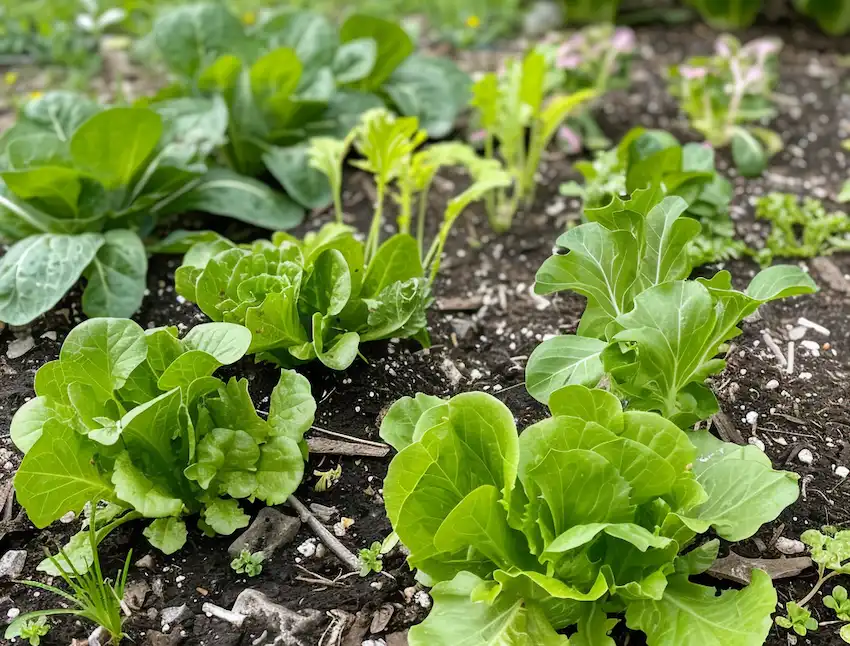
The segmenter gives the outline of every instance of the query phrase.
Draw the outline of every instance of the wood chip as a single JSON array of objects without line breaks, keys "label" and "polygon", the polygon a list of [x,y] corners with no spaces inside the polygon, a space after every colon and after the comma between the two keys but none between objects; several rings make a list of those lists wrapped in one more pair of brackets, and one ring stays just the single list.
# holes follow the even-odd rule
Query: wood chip
[{"label": "wood chip", "polygon": [[844,278],[843,272],[827,257],[818,257],[811,260],[809,264],[817,273],[821,279],[822,283],[824,283],[832,290],[846,294],[850,292],[850,281]]},{"label": "wood chip", "polygon": [[390,451],[390,446],[379,447],[368,444],[355,443],[325,438],[318,438],[312,437],[306,439],[311,453],[352,456],[375,457],[381,458],[386,456]]},{"label": "wood chip", "polygon": [[736,427],[721,410],[713,416],[711,420],[721,438],[725,441],[735,443],[741,445],[747,445],[746,441]]},{"label": "wood chip", "polygon": [[450,297],[438,299],[436,304],[439,311],[448,312],[470,312],[479,310],[484,304],[483,296],[479,295],[474,295],[467,297]]},{"label": "wood chip", "polygon": [[370,629],[370,633],[373,634],[384,632],[393,616],[395,609],[393,605],[389,603],[385,603],[373,614]]},{"label": "wood chip", "polygon": [[752,569],[758,569],[766,572],[773,580],[793,577],[798,575],[813,565],[811,558],[805,557],[770,559],[755,559],[743,557],[731,551],[727,557],[716,560],[707,573],[719,579],[732,581],[741,584],[750,584]]}]

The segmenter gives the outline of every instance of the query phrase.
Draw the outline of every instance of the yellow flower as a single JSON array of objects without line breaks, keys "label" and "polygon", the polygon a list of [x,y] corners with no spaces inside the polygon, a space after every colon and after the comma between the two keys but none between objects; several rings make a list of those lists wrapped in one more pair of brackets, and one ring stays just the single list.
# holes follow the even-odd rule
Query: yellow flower
[{"label": "yellow flower", "polygon": [[11,71],[7,71],[4,77],[6,85],[11,86],[17,82],[18,78],[18,73]]},{"label": "yellow flower", "polygon": [[481,24],[480,18],[476,15],[469,15],[466,20],[466,26],[473,29],[477,29]]},{"label": "yellow flower", "polygon": [[243,13],[241,17],[242,21],[245,25],[254,25],[256,21],[256,13],[252,11],[248,11]]},{"label": "yellow flower", "polygon": [[29,93],[29,98],[32,100],[37,99],[43,96],[43,92],[39,91],[34,91]]}]

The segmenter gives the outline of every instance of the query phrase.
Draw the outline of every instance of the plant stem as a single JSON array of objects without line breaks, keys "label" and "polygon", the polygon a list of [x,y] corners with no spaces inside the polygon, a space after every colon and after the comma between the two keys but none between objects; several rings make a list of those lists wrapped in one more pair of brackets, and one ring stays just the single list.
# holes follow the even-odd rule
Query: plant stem
[{"label": "plant stem", "polygon": [[341,196],[341,185],[335,181],[335,186],[332,187],[335,216],[335,220],[337,224],[343,224],[343,214]]},{"label": "plant stem", "polygon": [[427,215],[428,199],[432,180],[429,180],[424,189],[419,195],[419,199],[417,220],[417,238],[420,260],[422,256],[424,249],[425,221]]},{"label": "plant stem", "polygon": [[383,221],[383,207],[386,185],[382,182],[377,182],[377,194],[375,208],[369,234],[367,239],[366,248],[365,263],[367,267],[377,250]]},{"label": "plant stem", "polygon": [[827,581],[840,573],[836,571],[834,571],[822,576],[823,568],[821,567],[818,580],[813,588],[803,599],[798,602],[799,606],[803,607],[811,601],[826,581]]}]

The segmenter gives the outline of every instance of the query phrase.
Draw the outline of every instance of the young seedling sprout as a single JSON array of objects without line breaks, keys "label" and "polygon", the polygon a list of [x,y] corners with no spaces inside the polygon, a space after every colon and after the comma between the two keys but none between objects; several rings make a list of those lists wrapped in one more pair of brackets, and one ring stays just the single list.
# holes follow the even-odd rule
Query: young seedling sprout
[{"label": "young seedling sprout", "polygon": [[264,552],[260,551],[253,553],[244,548],[237,557],[231,561],[231,568],[237,573],[243,573],[250,577],[256,577],[262,572],[263,566],[262,564],[265,558]]}]

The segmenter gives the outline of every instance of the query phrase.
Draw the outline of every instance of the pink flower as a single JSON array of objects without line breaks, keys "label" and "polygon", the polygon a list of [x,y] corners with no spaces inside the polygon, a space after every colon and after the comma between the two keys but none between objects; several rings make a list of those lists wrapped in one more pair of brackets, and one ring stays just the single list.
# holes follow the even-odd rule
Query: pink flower
[{"label": "pink flower", "polygon": [[635,35],[632,29],[625,27],[620,27],[615,30],[611,42],[611,46],[617,51],[621,53],[630,53],[634,51],[635,47]]},{"label": "pink flower", "polygon": [[707,70],[703,67],[693,67],[685,65],[681,65],[679,68],[679,72],[682,77],[689,80],[703,79],[707,74]]},{"label": "pink flower", "polygon": [[731,49],[726,39],[720,36],[715,43],[715,51],[718,56],[725,58],[731,57]]},{"label": "pink flower", "polygon": [[744,84],[748,85],[760,83],[764,78],[764,69],[760,66],[755,66],[748,69],[745,75],[744,80]]},{"label": "pink flower", "polygon": [[570,70],[578,68],[581,63],[581,55],[574,53],[565,53],[559,52],[556,61],[557,67],[560,69],[570,69]]},{"label": "pink flower", "polygon": [[567,154],[576,154],[580,152],[582,148],[582,144],[581,139],[577,133],[567,126],[562,126],[558,131],[558,138],[565,144]]},{"label": "pink flower", "polygon": [[481,143],[485,141],[488,133],[485,129],[479,129],[469,134],[469,139],[470,143]]},{"label": "pink flower", "polygon": [[776,54],[780,51],[782,44],[781,39],[769,38],[762,38],[751,41],[744,46],[744,51],[755,56],[760,60],[763,60],[769,56]]}]

